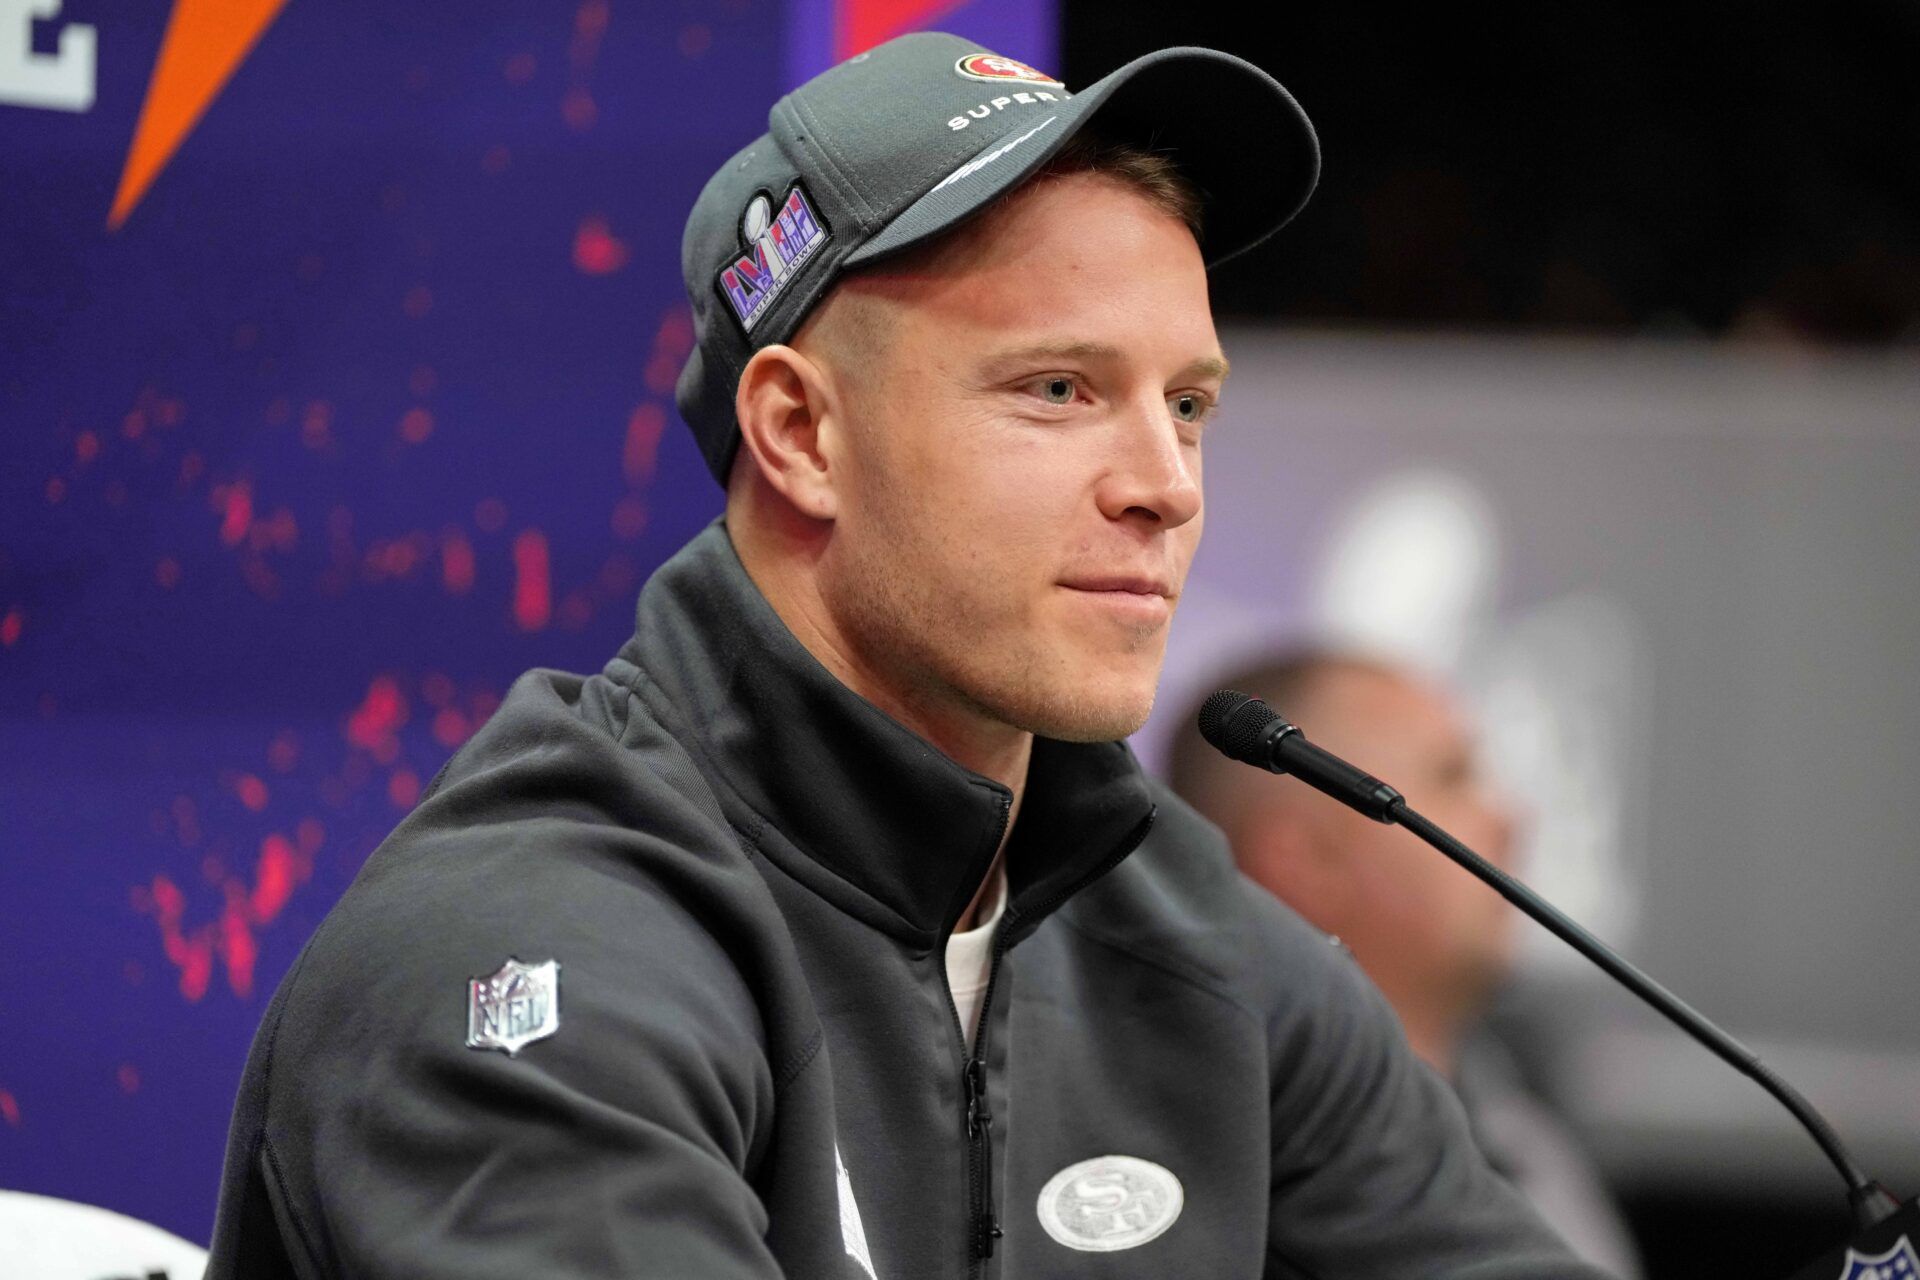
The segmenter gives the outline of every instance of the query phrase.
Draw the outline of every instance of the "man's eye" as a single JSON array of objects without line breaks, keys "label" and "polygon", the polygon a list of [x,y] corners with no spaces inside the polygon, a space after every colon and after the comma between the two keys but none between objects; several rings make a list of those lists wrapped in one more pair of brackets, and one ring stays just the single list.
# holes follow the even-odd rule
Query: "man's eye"
[{"label": "man's eye", "polygon": [[1065,376],[1049,377],[1038,384],[1043,398],[1050,404],[1062,406],[1072,403],[1076,389],[1076,385],[1073,379]]},{"label": "man's eye", "polygon": [[1191,393],[1184,393],[1169,397],[1168,402],[1176,419],[1183,422],[1196,423],[1203,421],[1208,415],[1212,406],[1210,400],[1203,396]]}]

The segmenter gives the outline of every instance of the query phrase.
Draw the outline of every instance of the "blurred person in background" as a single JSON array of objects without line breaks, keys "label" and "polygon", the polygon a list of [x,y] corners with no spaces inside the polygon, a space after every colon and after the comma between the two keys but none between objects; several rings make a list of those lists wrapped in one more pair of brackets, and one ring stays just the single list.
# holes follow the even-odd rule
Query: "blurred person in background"
[{"label": "blurred person in background", "polygon": [[[1593,1168],[1571,1134],[1523,1084],[1508,1051],[1481,1028],[1482,1017],[1513,970],[1519,917],[1493,890],[1398,826],[1383,825],[1288,778],[1269,775],[1219,754],[1196,732],[1197,703],[1176,735],[1169,764],[1172,789],[1223,829],[1242,872],[1345,945],[1395,1008],[1414,1053],[1454,1085],[1485,1154],[1585,1258],[1628,1280],[1641,1274],[1631,1239]],[[1504,870],[1514,871],[1517,819],[1510,805],[1485,775],[1465,712],[1447,691],[1409,670],[1356,652],[1301,646],[1225,673],[1205,688],[1230,687],[1266,699],[1323,747],[1400,788],[1408,803]]]}]

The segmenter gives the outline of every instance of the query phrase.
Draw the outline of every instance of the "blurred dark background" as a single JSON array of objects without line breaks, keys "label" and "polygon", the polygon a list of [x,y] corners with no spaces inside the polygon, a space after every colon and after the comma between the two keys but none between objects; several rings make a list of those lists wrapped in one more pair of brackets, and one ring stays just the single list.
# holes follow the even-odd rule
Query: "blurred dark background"
[{"label": "blurred dark background", "polygon": [[1216,304],[1228,315],[1342,323],[1783,338],[1846,343],[1920,343],[1920,6],[1886,0],[1820,4],[1535,5],[1503,1],[1466,7],[1373,4],[1262,6],[1168,4],[1139,0],[1063,0],[1063,56],[1068,82],[1078,85],[1146,51],[1182,43],[1222,48],[1266,68],[1306,106],[1323,140],[1322,187],[1287,234],[1238,262],[1216,282]]}]

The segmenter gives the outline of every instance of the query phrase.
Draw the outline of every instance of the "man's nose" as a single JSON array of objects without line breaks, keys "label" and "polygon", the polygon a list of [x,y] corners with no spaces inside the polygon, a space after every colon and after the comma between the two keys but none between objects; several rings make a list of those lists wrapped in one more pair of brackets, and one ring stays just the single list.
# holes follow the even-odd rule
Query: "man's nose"
[{"label": "man's nose", "polygon": [[1130,406],[1117,425],[1114,451],[1100,496],[1103,511],[1111,518],[1124,518],[1131,512],[1139,512],[1164,528],[1177,527],[1195,518],[1201,509],[1202,497],[1199,450],[1182,442],[1173,414],[1162,398]]}]

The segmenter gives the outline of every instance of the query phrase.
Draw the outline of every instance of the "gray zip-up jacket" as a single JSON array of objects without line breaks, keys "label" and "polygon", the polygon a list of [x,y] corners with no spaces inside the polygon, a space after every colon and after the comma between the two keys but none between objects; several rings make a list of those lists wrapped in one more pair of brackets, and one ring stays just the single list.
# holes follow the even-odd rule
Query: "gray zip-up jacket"
[{"label": "gray zip-up jacket", "polygon": [[[599,675],[530,670],[379,849],[313,938],[271,1002],[249,1058],[233,1122],[208,1280],[281,1276],[437,1280],[613,1278],[935,1280],[945,1277],[1330,1277],[1504,1280],[1590,1277],[1476,1153],[1451,1093],[1408,1052],[1391,1012],[1345,952],[1237,875],[1219,833],[1143,774],[1125,745],[1036,741],[1025,800],[1008,844],[1009,893],[975,1045],[968,1053],[944,978],[943,944],[999,846],[1012,798],[1003,786],[965,770],[839,683],[798,643],[749,580],[718,521],[657,572],[640,594],[635,635]],[[512,959],[530,968],[512,1016],[473,988]],[[509,1053],[497,1046],[513,1030],[537,1036]]]}]

